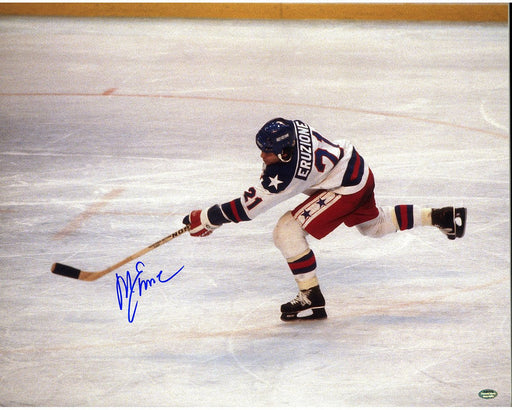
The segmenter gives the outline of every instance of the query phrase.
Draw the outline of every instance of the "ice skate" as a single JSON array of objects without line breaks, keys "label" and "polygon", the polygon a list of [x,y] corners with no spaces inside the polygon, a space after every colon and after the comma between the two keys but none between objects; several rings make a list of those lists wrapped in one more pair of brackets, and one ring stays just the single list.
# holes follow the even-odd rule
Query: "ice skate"
[{"label": "ice skate", "polygon": [[[309,320],[323,319],[328,318],[325,309],[325,300],[320,290],[319,286],[316,286],[307,290],[301,290],[297,296],[291,301],[281,306],[281,321]],[[298,313],[311,309],[312,313],[308,316],[298,316]]]},{"label": "ice skate", "polygon": [[447,235],[448,239],[453,240],[457,238],[461,238],[464,236],[466,224],[466,217],[467,209],[465,208],[444,207],[439,209],[432,209],[432,224],[440,229],[444,233]]}]

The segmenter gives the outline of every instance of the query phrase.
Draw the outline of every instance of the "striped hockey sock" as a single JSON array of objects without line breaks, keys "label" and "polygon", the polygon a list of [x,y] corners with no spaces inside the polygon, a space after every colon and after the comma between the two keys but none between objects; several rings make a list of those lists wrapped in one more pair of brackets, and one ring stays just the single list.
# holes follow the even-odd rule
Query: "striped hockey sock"
[{"label": "striped hockey sock", "polygon": [[318,281],[316,275],[316,269],[317,265],[315,256],[312,250],[309,250],[304,253],[293,258],[287,260],[289,267],[298,285],[300,290],[306,290],[318,285]]},{"label": "striped hockey sock", "polygon": [[417,226],[431,225],[431,208],[422,208],[416,205],[396,205],[394,208],[395,220],[397,227],[400,231],[411,229]]}]

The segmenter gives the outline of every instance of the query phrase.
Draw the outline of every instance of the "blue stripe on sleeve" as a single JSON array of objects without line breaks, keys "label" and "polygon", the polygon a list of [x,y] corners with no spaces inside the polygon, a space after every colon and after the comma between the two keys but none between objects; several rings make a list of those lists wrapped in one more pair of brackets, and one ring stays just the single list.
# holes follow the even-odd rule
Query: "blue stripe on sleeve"
[{"label": "blue stripe on sleeve", "polygon": [[364,160],[357,152],[354,148],[346,170],[343,178],[342,185],[347,187],[350,186],[354,186],[360,183],[362,179],[364,172]]},{"label": "blue stripe on sleeve", "polygon": [[227,218],[231,221],[237,223],[243,221],[249,221],[250,219],[247,214],[243,206],[240,198],[231,201],[223,204],[221,206],[222,211]]}]

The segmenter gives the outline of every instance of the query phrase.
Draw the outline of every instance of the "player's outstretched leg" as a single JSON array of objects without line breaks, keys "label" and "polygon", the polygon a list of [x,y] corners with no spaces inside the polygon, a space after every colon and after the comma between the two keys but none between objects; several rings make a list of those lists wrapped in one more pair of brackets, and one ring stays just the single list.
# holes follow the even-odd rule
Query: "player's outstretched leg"
[{"label": "player's outstretched leg", "polygon": [[444,233],[445,233],[450,240],[463,237],[465,232],[467,208],[444,207],[439,209],[433,208],[432,211],[432,225],[436,226]]},{"label": "player's outstretched leg", "polygon": [[[325,309],[325,300],[318,285],[306,290],[300,290],[297,296],[291,301],[281,306],[281,320],[285,321],[304,320],[310,320],[323,319],[328,318]],[[310,309],[313,311],[309,316],[298,316],[299,313]]]},{"label": "player's outstretched leg", "polygon": [[446,207],[440,208],[422,208],[416,205],[398,205],[394,206],[385,206],[379,207],[379,213],[378,217],[366,222],[356,225],[358,230],[364,235],[376,238],[379,238],[390,233],[412,229],[418,226],[434,226],[441,230],[448,238],[452,240],[463,237],[465,232],[467,209],[465,208]]}]

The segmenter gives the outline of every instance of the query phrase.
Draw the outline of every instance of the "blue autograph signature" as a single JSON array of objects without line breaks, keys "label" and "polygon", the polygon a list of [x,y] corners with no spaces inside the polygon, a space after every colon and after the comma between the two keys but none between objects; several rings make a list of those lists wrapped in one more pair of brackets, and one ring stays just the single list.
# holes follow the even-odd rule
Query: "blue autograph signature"
[{"label": "blue autograph signature", "polygon": [[116,289],[118,302],[120,310],[123,310],[123,304],[126,299],[127,301],[127,308],[128,322],[132,323],[133,322],[138,305],[138,300],[134,301],[133,296],[136,295],[135,298],[142,297],[143,291],[147,291],[149,288],[158,283],[167,283],[183,270],[184,266],[167,278],[161,269],[156,278],[144,279],[140,277],[143,272],[144,262],[138,261],[135,266],[135,268],[137,275],[132,279],[130,272],[126,270],[126,276],[124,277],[116,273]]}]

